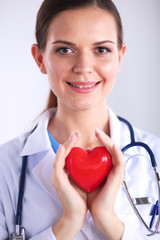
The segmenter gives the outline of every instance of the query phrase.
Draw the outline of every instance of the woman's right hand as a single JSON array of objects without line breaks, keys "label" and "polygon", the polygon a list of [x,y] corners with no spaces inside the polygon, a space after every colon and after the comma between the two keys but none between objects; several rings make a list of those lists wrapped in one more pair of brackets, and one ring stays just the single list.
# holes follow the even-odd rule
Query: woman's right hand
[{"label": "woman's right hand", "polygon": [[51,178],[52,184],[56,190],[61,200],[63,207],[63,214],[61,218],[52,228],[54,234],[58,240],[63,239],[73,239],[75,235],[79,232],[83,224],[86,215],[87,209],[87,194],[74,183],[69,177],[65,168],[65,159],[69,153],[72,148],[75,144],[80,136],[80,134],[78,131],[73,133],[70,137],[67,142],[60,146],[57,152],[57,154],[54,162],[52,175]]}]

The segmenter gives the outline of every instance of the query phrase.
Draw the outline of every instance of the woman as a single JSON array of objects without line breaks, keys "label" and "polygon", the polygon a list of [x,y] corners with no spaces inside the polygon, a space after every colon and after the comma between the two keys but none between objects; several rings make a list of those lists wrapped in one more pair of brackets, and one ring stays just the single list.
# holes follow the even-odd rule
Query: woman
[{"label": "woman", "polygon": [[[32,54],[41,72],[48,75],[51,90],[47,110],[43,115],[37,127],[32,133],[28,133],[2,146],[0,152],[0,172],[1,187],[0,202],[0,240],[8,239],[11,233],[15,231],[15,218],[22,161],[22,156],[28,156],[28,162],[23,205],[22,224],[25,228],[27,239],[37,240],[42,239],[69,239],[116,239],[147,239],[146,233],[142,228],[141,223],[132,211],[122,185],[124,174],[125,162],[120,150],[129,140],[128,128],[118,120],[116,116],[106,105],[106,98],[112,90],[117,75],[120,69],[126,46],[123,42],[121,19],[115,5],[110,1],[80,0],[74,1],[64,0],[62,4],[61,0],[45,0],[41,6],[37,16],[36,32],[37,44],[32,45]],[[81,189],[69,176],[65,168],[65,159],[74,145],[85,149],[103,145],[110,153],[112,157],[112,167],[105,183],[101,185],[92,193],[88,193]],[[141,130],[136,130],[136,137],[151,144],[157,157],[157,147],[160,140],[155,137],[146,135]],[[158,239],[157,236],[151,239]]]}]

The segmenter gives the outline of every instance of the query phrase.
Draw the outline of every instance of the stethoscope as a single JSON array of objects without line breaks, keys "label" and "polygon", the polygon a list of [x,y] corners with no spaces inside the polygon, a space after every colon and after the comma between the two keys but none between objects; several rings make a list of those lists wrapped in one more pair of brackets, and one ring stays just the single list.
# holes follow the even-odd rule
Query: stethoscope
[{"label": "stethoscope", "polygon": [[[159,234],[160,232],[158,232],[159,227],[160,223],[160,209],[158,205],[158,204],[160,201],[160,188],[159,181],[160,181],[158,172],[157,171],[157,165],[154,154],[148,145],[142,142],[136,142],[135,140],[134,131],[132,125],[126,120],[120,117],[118,117],[119,120],[123,122],[128,126],[130,133],[131,142],[120,150],[124,153],[127,151],[127,150],[133,148],[131,147],[136,147],[138,146],[144,148],[147,152],[149,154],[152,167],[154,171],[158,189],[158,198],[159,198],[155,205],[156,209],[154,210],[150,225],[150,227],[148,226],[142,217],[134,203],[132,198],[129,192],[125,178],[124,179],[123,183],[129,200],[131,205],[133,208],[136,214],[145,227],[145,228],[151,233],[146,236],[151,236],[157,234]],[[158,217],[155,230],[153,231],[151,228],[153,219],[158,212]]]},{"label": "stethoscope", "polygon": [[[19,188],[18,199],[16,215],[15,219],[15,223],[16,227],[15,231],[16,232],[11,234],[11,240],[25,240],[25,230],[23,226],[22,225],[22,215],[23,199],[25,183],[26,170],[27,166],[28,156],[23,156],[22,167],[21,171]],[[154,170],[157,183],[158,189],[159,200],[157,201],[156,206],[160,199],[159,175],[157,171],[157,165],[154,154],[148,145],[142,142],[136,142],[135,140],[134,131],[132,125],[126,120],[120,117],[118,117],[118,119],[127,125],[130,133],[131,142],[120,150],[124,153],[129,149],[133,147],[138,146],[144,148],[150,156],[151,164]],[[155,230],[153,231],[146,223],[142,217],[134,203],[132,198],[129,192],[125,178],[124,179],[123,183],[129,200],[131,205],[133,208],[136,214],[140,220],[144,225],[149,232],[148,236],[151,236],[160,232],[158,232],[159,227],[160,223],[160,208],[158,208],[158,218]],[[36,126],[31,132],[31,135],[34,130],[35,130]],[[157,214],[155,210],[153,215]]]}]

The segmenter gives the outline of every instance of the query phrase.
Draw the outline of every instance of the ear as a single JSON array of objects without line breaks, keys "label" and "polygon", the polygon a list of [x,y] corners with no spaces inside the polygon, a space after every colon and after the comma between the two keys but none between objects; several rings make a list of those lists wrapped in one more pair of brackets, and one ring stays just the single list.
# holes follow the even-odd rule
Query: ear
[{"label": "ear", "polygon": [[43,50],[40,50],[37,44],[33,44],[31,48],[31,52],[34,59],[40,70],[43,74],[46,74],[47,73],[44,63],[44,57],[42,51]]},{"label": "ear", "polygon": [[122,61],[125,53],[126,51],[126,47],[127,47],[125,43],[124,44],[123,42],[122,47],[119,51],[119,60],[118,58],[119,62],[118,72],[120,72],[121,68]]}]

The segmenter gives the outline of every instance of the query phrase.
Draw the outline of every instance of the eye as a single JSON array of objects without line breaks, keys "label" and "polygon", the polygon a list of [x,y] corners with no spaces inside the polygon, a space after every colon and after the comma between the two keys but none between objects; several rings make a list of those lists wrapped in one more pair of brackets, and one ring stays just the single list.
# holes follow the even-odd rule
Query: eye
[{"label": "eye", "polygon": [[95,50],[96,53],[99,54],[105,54],[109,52],[111,52],[111,50],[105,47],[97,47]]},{"label": "eye", "polygon": [[70,48],[66,47],[59,47],[61,48],[57,48],[56,51],[58,53],[65,55],[70,53],[74,53],[73,52]]}]

